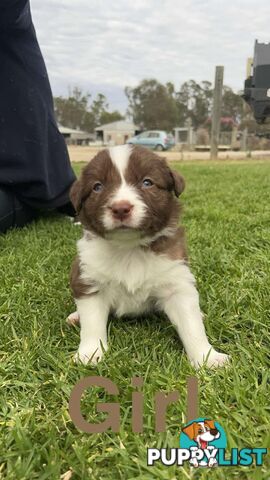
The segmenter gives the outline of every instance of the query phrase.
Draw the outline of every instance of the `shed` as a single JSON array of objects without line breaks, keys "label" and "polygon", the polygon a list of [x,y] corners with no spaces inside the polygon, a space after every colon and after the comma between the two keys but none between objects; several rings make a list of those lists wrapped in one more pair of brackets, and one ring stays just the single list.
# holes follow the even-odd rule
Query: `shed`
[{"label": "shed", "polygon": [[129,138],[140,133],[141,129],[137,126],[131,122],[125,121],[126,120],[121,120],[105,124],[95,128],[96,136],[96,140],[102,140],[103,144],[110,145],[118,145],[125,144]]}]

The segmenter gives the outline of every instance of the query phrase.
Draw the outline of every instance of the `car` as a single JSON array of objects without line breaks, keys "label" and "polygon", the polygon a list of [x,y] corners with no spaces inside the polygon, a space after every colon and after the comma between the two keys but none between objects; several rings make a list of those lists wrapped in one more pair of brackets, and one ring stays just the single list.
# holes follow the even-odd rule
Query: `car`
[{"label": "car", "polygon": [[145,131],[129,139],[126,143],[134,145],[139,145],[153,149],[159,151],[167,150],[171,148],[175,145],[175,141],[173,135],[169,134],[164,131],[156,130],[149,131]]}]

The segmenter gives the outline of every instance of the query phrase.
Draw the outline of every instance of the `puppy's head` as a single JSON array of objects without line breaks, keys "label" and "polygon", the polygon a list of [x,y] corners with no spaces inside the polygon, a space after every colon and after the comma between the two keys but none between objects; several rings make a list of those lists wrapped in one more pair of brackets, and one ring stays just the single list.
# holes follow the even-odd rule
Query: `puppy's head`
[{"label": "puppy's head", "polygon": [[101,236],[110,238],[115,235],[126,235],[129,231],[137,232],[141,237],[154,235],[166,227],[173,227],[177,225],[179,208],[176,198],[184,191],[184,180],[178,173],[171,170],[165,160],[149,150],[142,147],[124,145],[99,152],[83,170],[80,179],[73,184],[70,195],[73,204],[81,221],[85,228]]},{"label": "puppy's head", "polygon": [[203,422],[194,422],[183,429],[183,432],[191,439],[200,444],[205,444],[203,443],[209,442],[219,437],[219,433],[217,429],[213,420],[206,420]]}]

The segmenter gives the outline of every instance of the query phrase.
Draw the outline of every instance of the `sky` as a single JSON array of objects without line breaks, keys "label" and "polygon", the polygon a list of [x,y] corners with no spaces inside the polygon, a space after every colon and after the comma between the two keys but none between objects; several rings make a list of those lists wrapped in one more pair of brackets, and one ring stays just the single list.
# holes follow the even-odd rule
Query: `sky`
[{"label": "sky", "polygon": [[253,55],[255,38],[263,42],[270,42],[270,0],[237,0],[231,1],[207,0],[50,0],[32,0],[31,4],[33,19],[41,49],[44,56],[54,95],[67,95],[69,87],[78,86],[94,96],[99,92],[106,95],[111,110],[117,109],[124,114],[128,105],[124,90],[125,86],[135,87],[143,78],[155,78],[161,82],[173,82],[178,89],[185,80],[193,79],[199,82],[203,80],[214,81],[215,65],[224,65],[225,69],[224,83],[237,91],[242,90],[246,72],[247,58]]}]

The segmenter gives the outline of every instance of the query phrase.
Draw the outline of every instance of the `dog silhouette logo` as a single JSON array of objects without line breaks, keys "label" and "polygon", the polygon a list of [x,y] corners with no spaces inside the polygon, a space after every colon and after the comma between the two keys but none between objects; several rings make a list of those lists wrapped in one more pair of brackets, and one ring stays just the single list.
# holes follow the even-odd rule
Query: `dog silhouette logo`
[{"label": "dog silhouette logo", "polygon": [[226,449],[227,442],[226,435],[224,430],[219,423],[211,419],[205,418],[197,418],[183,427],[180,436],[180,447],[182,448],[189,449],[191,453],[191,457],[189,461],[190,465],[194,467],[213,467],[218,466],[218,449]]}]

